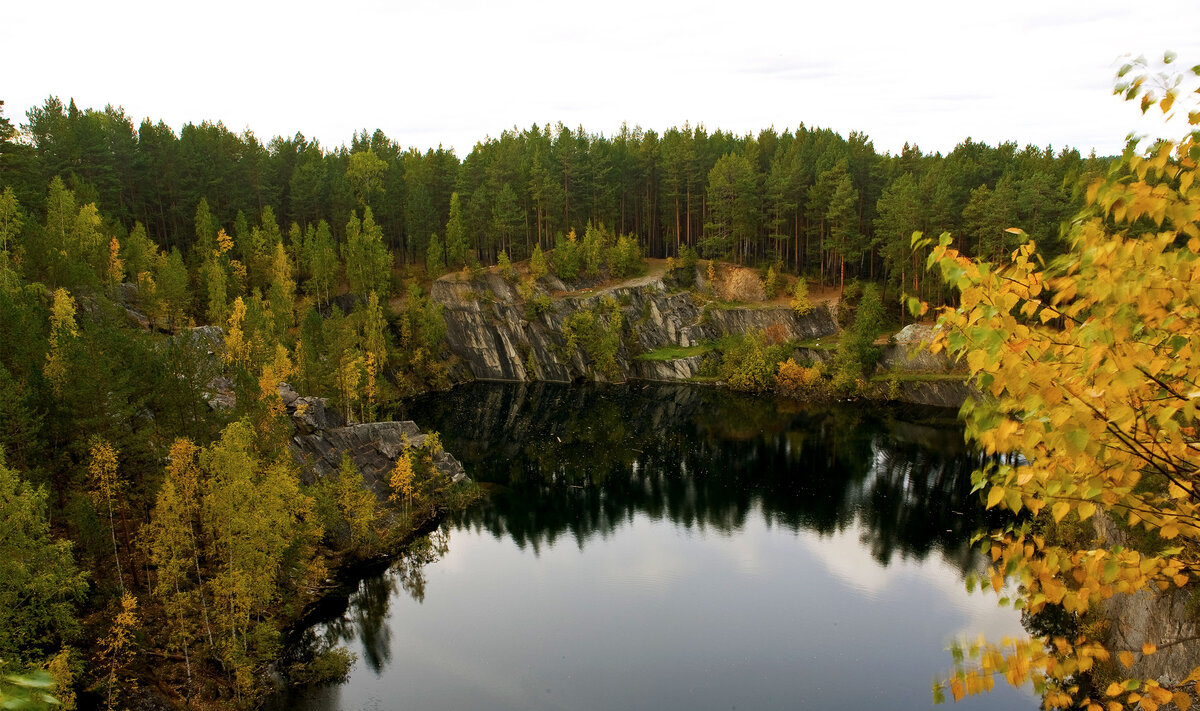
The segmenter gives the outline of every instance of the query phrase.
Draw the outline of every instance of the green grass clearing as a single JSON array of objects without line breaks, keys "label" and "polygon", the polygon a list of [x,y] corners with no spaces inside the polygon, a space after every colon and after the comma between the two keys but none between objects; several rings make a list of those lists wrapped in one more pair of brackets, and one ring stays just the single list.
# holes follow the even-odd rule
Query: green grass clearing
[{"label": "green grass clearing", "polygon": [[637,356],[635,359],[649,361],[669,361],[706,354],[714,349],[713,343],[702,343],[692,346],[666,346]]}]

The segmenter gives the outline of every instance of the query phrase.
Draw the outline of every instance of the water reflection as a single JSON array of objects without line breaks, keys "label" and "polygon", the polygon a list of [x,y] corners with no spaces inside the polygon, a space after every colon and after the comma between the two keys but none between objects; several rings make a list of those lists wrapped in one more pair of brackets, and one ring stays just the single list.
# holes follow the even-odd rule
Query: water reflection
[{"label": "water reflection", "polygon": [[442,433],[446,447],[460,456],[476,480],[497,485],[499,492],[454,523],[505,537],[536,551],[568,534],[582,547],[594,536],[605,537],[640,513],[685,527],[728,534],[741,529],[755,508],[773,525],[828,534],[862,526],[873,558],[885,566],[897,555],[921,558],[936,550],[966,571],[973,563],[968,537],[987,522],[970,492],[970,474],[979,463],[964,448],[961,431],[944,412],[865,408],[861,406],[808,407],[741,396],[718,389],[679,385],[591,386],[478,384],[412,402],[405,414]]},{"label": "water reflection", "polygon": [[[930,708],[929,678],[949,664],[946,641],[963,633],[1015,634],[1020,621],[990,598],[966,596],[961,577],[980,563],[967,542],[974,531],[994,525],[969,489],[977,458],[966,450],[951,414],[857,406],[809,407],[744,397],[704,387],[635,385],[626,387],[476,384],[411,402],[402,414],[435,431],[492,495],[433,535],[384,573],[363,581],[342,612],[317,635],[326,644],[344,643],[361,658],[346,685],[289,696],[286,708],[545,709]],[[1007,690],[969,702],[969,710],[1034,708],[1032,697]]]}]

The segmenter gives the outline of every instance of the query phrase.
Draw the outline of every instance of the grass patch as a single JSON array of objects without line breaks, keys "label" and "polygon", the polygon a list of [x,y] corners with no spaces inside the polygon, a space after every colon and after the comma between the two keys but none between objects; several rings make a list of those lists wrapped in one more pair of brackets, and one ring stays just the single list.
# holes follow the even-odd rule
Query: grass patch
[{"label": "grass patch", "polygon": [[705,354],[713,350],[714,345],[710,343],[703,343],[692,346],[667,346],[637,355],[636,360],[653,361],[670,361]]}]

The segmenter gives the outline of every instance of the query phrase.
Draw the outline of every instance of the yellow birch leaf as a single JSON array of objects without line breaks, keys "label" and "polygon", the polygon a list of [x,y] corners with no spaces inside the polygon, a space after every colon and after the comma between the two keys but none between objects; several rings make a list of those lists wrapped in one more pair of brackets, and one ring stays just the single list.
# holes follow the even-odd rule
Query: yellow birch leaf
[{"label": "yellow birch leaf", "polygon": [[1070,511],[1070,504],[1067,502],[1061,501],[1054,504],[1052,508],[1052,514],[1055,522],[1060,522],[1064,516]]},{"label": "yellow birch leaf", "polygon": [[998,486],[993,486],[989,491],[986,507],[990,509],[994,507],[1003,500],[1005,493],[1005,488]]},{"label": "yellow birch leaf", "polygon": [[1188,711],[1192,702],[1191,697],[1187,694],[1183,692],[1175,692],[1172,697],[1174,704],[1178,707],[1180,711]]},{"label": "yellow birch leaf", "polygon": [[1156,644],[1149,643],[1145,643],[1142,647],[1142,651],[1143,655],[1150,655],[1154,654],[1157,650]]},{"label": "yellow birch leaf", "polygon": [[1113,682],[1107,687],[1106,691],[1106,695],[1115,697],[1123,693],[1124,689],[1119,683]]},{"label": "yellow birch leaf", "polygon": [[1081,502],[1077,509],[1080,519],[1081,520],[1087,520],[1095,511],[1095,504],[1089,501]]},{"label": "yellow birch leaf", "polygon": [[1120,651],[1118,655],[1119,660],[1124,667],[1128,668],[1132,666],[1134,662],[1134,656],[1132,652],[1128,651]]}]

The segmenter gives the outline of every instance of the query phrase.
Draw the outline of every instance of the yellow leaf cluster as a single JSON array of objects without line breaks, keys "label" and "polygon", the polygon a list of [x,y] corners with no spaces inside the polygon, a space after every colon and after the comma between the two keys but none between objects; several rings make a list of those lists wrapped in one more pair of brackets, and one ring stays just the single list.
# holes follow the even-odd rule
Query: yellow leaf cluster
[{"label": "yellow leaf cluster", "polygon": [[[975,263],[953,249],[945,234],[928,259],[960,293],[959,308],[941,311],[939,345],[962,359],[983,396],[962,408],[969,434],[989,455],[1010,455],[984,470],[987,506],[1037,514],[1046,508],[1056,523],[1072,515],[1083,521],[1099,514],[1145,530],[1153,543],[1136,551],[1116,545],[1078,551],[1055,545],[1021,527],[994,533],[984,541],[993,562],[988,575],[997,590],[1011,580],[1021,592],[1018,606],[1034,614],[1050,603],[1081,614],[1114,595],[1166,590],[1186,584],[1200,567],[1200,447],[1197,402],[1200,398],[1200,196],[1197,135],[1161,143],[1144,155],[1131,154],[1108,178],[1088,186],[1088,207],[1071,225],[1069,253],[1047,267],[1031,241],[1015,249],[1004,264]],[[1123,703],[1153,709],[1172,700],[1172,692],[1151,680],[1126,680],[1109,688],[1108,700],[1079,699],[1071,677],[1110,655],[1100,641],[1083,637],[1073,640],[1045,639],[977,649],[974,666],[962,666],[948,684],[955,698],[987,689],[983,677],[1002,672],[1011,683],[1035,682],[1051,708],[1077,704],[1085,708],[1120,709]],[[1127,669],[1134,661],[1132,651],[1113,650]],[[1141,654],[1154,654],[1156,645],[1148,642]]]}]

